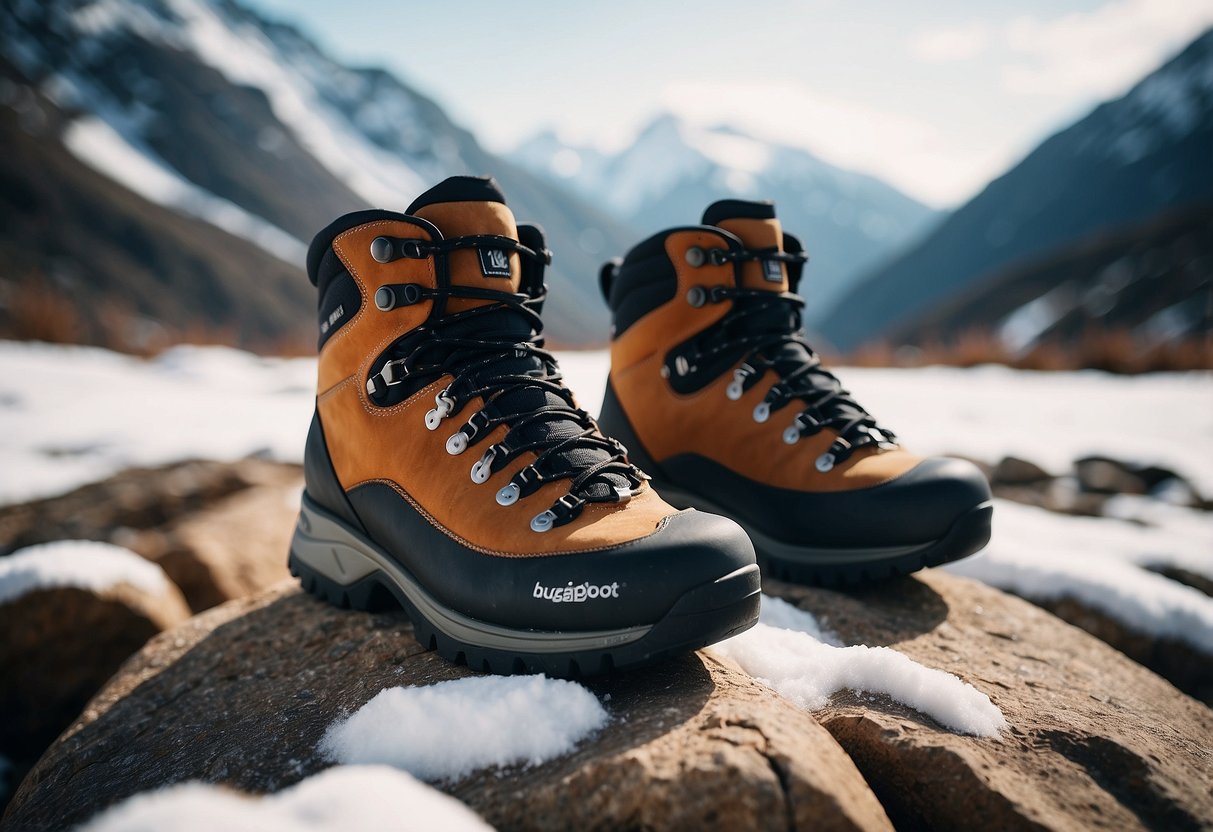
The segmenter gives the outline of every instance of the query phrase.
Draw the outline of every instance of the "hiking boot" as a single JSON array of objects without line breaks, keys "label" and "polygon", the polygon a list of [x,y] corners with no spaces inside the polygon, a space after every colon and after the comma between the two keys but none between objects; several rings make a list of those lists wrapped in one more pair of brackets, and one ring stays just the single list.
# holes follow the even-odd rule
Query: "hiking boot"
[{"label": "hiking boot", "polygon": [[646,471],[661,494],[673,504],[724,514],[738,521],[750,533],[766,575],[808,583],[845,584],[900,575],[970,555],[988,543],[992,510],[988,483],[976,467],[962,460],[917,457],[899,446],[893,432],[876,421],[824,367],[800,333],[802,299],[795,294],[807,259],[799,240],[783,232],[771,203],[725,200],[709,206],[700,226],[670,228],[638,244],[625,258],[604,265],[600,285],[614,316],[610,374],[599,424],[629,448],[630,459]]},{"label": "hiking boot", "polygon": [[591,417],[576,406],[540,336],[544,268],[550,258],[538,227],[518,225],[491,179],[454,176],[421,195],[404,214],[372,209],[343,216],[317,235],[307,254],[308,273],[319,290],[319,392],[305,452],[306,486],[289,564],[307,590],[339,606],[370,609],[395,599],[409,613],[419,641],[446,657],[494,673],[535,672],[571,677],[639,665],[715,642],[754,624],[759,607],[759,576],[751,543],[734,521],[702,512],[676,510],[660,498],[617,441],[604,437]]}]

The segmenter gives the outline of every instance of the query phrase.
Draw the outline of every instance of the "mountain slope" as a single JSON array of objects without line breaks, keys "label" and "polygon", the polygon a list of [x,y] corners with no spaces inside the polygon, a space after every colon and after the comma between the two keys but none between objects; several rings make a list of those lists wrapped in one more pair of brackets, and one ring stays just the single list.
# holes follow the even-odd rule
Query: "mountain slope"
[{"label": "mountain slope", "polygon": [[727,195],[775,200],[784,228],[802,237],[812,258],[804,290],[813,298],[808,311],[810,321],[843,292],[858,275],[920,234],[936,219],[936,213],[877,179],[836,168],[799,149],[762,141],[727,127],[699,128],[668,114],[652,121],[627,148],[613,155],[566,145],[550,132],[537,135],[510,153],[513,160],[609,208],[618,216],[649,233],[669,226],[697,223],[706,205]]},{"label": "mountain slope", "polygon": [[1087,337],[1109,333],[1132,334],[1141,349],[1199,338],[1213,331],[1213,206],[1178,210],[1126,228],[1119,227],[1008,269],[963,291],[957,297],[922,316],[892,336],[897,343],[928,344],[934,339],[952,340],[976,332],[995,332],[1004,348],[1016,354],[1047,344],[1073,350]]},{"label": "mountain slope", "polygon": [[314,291],[300,270],[250,242],[202,220],[170,211],[112,181],[75,158],[59,140],[68,118],[52,104],[16,80],[12,68],[0,61],[0,98],[12,106],[0,106],[0,217],[0,262],[4,263],[0,286],[0,336],[81,341],[137,351],[162,345],[182,333],[209,339],[218,337],[262,350],[303,349],[314,343]]},{"label": "mountain slope", "polygon": [[1172,207],[1213,203],[1213,29],[1119,99],[1099,106],[1082,120],[1045,141],[1015,167],[989,185],[914,248],[864,279],[819,324],[820,331],[839,349],[850,349],[865,341],[885,337],[970,285],[1022,258],[1036,256],[1100,230],[1141,221]]},{"label": "mountain slope", "polygon": [[[558,342],[581,345],[606,339],[606,317],[593,282],[602,256],[627,244],[634,235],[621,224],[548,183],[484,151],[471,134],[452,123],[436,104],[380,70],[351,69],[332,61],[294,28],[265,20],[227,0],[54,0],[5,4],[0,10],[0,50],[30,82],[73,118],[62,135],[71,153],[131,190],[178,213],[194,216],[244,237],[298,267],[303,243],[337,214],[371,205],[399,209],[436,180],[458,173],[493,173],[501,182],[519,219],[544,223],[556,256],[551,274],[550,335]],[[309,326],[315,310],[311,303],[295,311]]]}]

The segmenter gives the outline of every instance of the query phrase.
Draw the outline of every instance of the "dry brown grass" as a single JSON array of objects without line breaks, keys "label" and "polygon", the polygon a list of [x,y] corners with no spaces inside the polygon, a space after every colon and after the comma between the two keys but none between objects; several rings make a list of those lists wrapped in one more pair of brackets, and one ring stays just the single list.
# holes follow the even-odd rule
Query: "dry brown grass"
[{"label": "dry brown grass", "polygon": [[1120,374],[1137,374],[1151,372],[1204,370],[1213,369],[1213,333],[1163,343],[1147,341],[1127,330],[1090,330],[1071,342],[1047,341],[1019,353],[1008,350],[993,333],[986,331],[967,331],[949,342],[939,341],[916,346],[896,346],[886,343],[872,343],[846,354],[827,354],[826,359],[830,364],[872,367],[917,367],[931,365],[970,367],[985,364],[999,364],[1021,369],[1044,371],[1065,371],[1095,369]]}]

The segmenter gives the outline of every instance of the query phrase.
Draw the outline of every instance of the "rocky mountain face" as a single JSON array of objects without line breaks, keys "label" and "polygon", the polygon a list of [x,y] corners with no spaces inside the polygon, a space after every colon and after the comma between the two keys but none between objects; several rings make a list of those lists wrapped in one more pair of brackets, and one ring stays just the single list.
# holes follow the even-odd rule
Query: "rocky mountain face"
[{"label": "rocky mountain face", "polygon": [[800,237],[812,257],[803,290],[812,299],[805,316],[813,324],[852,284],[854,280],[922,234],[940,215],[878,179],[832,166],[802,149],[764,141],[729,127],[701,128],[666,114],[649,123],[629,146],[614,154],[604,154],[594,149],[567,145],[550,132],[537,135],[511,153],[512,160],[613,211],[615,215],[650,234],[671,226],[697,224],[707,204],[728,196],[775,201],[784,228]]},{"label": "rocky mountain face", "polygon": [[[1042,143],[1021,162],[993,182],[911,249],[861,280],[820,323],[820,331],[839,349],[851,349],[868,340],[889,338],[930,321],[945,327],[953,325],[933,315],[933,307],[950,302],[988,279],[992,293],[996,274],[1016,269],[1030,258],[1063,258],[1066,247],[1100,234],[1104,240],[1123,233],[1131,241],[1137,225],[1170,211],[1213,216],[1213,33],[1208,31],[1119,99],[1102,104],[1086,117]],[[1100,272],[1079,277],[1097,291]],[[1013,292],[1017,300],[1028,302],[1022,283]],[[1036,283],[1041,295],[1061,285]]]},{"label": "rocky mountain face", "polygon": [[1145,344],[1196,340],[1213,331],[1213,208],[1202,206],[1168,212],[1139,224],[1101,234],[1012,267],[983,280],[927,312],[890,336],[895,342],[919,345],[938,339],[946,341],[969,333],[994,331],[1005,349],[1015,353],[1041,347],[1073,349],[1091,333],[1104,328],[1131,334]]},{"label": "rocky mountain face", "polygon": [[[471,134],[455,125],[435,103],[383,71],[348,68],[327,57],[295,28],[265,20],[228,0],[121,0],[109,2],[23,0],[0,7],[0,54],[7,65],[0,103],[14,144],[38,147],[0,160],[0,174],[15,187],[6,189],[0,245],[16,253],[3,279],[36,281],[87,320],[106,298],[131,311],[135,322],[159,320],[175,331],[232,327],[236,342],[264,348],[275,339],[313,340],[314,303],[301,268],[305,242],[337,214],[369,206],[403,209],[416,194],[447,175],[493,173],[502,184],[517,216],[544,224],[556,256],[550,276],[551,337],[562,344],[585,344],[606,340],[606,317],[593,282],[602,256],[629,243],[635,234],[593,206],[483,150]],[[234,274],[247,284],[263,282],[267,271],[274,282],[289,274],[300,289],[248,293],[233,289]],[[28,162],[39,153],[47,175],[35,183]],[[73,198],[82,179],[88,199]],[[32,237],[21,232],[32,227],[43,230]],[[192,291],[171,291],[188,281]],[[88,229],[89,216],[101,227]]]}]

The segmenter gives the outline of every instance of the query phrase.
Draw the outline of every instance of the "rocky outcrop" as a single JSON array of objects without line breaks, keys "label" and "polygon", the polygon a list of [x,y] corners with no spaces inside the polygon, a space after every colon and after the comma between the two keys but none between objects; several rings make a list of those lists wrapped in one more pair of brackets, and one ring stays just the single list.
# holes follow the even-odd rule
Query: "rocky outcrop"
[{"label": "rocky outcrop", "polygon": [[845,693],[816,715],[849,753],[899,828],[1187,829],[1213,828],[1213,712],[1109,647],[1026,602],[974,582],[931,570],[908,580],[849,594],[771,583],[766,590],[810,610],[845,642],[890,646],[925,665],[953,673],[989,695],[1011,727],[996,740],[959,736],[896,704]]},{"label": "rocky outcrop", "polygon": [[18,765],[35,757],[78,716],[90,697],[114,674],[125,660],[143,646],[149,638],[187,619],[190,613],[180,593],[168,583],[156,593],[123,582],[100,590],[65,586],[35,590],[0,605],[0,715],[0,749]]},{"label": "rocky outcrop", "polygon": [[89,484],[64,495],[15,506],[0,507],[0,554],[35,543],[66,539],[101,540],[123,546],[160,565],[196,611],[260,591],[286,578],[286,554],[302,487],[300,468],[251,458],[232,463],[189,461],[156,468],[129,469],[98,483]]},{"label": "rocky outcrop", "polygon": [[[200,779],[254,792],[277,791],[329,765],[316,748],[327,726],[340,715],[358,708],[385,687],[431,683],[470,674],[420,647],[402,614],[344,612],[304,596],[289,584],[257,597],[220,606],[151,641],[89,705],[78,722],[42,759],[22,785],[4,819],[9,829],[71,826],[127,795],[181,780]],[[647,671],[595,680],[589,685],[612,714],[612,725],[568,756],[535,767],[483,772],[445,787],[499,828],[584,828],[889,829],[885,814],[847,756],[812,717],[711,656],[698,653]]]},{"label": "rocky outcrop", "polygon": [[299,506],[302,478],[290,472],[284,477],[280,471],[267,481],[220,500],[211,506],[178,519],[163,530],[152,557],[181,589],[193,610],[201,611],[230,600],[255,594],[288,578],[287,554]]}]

